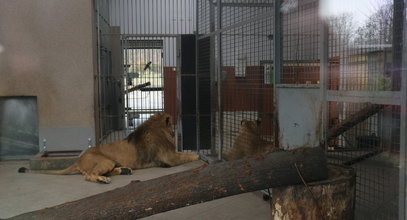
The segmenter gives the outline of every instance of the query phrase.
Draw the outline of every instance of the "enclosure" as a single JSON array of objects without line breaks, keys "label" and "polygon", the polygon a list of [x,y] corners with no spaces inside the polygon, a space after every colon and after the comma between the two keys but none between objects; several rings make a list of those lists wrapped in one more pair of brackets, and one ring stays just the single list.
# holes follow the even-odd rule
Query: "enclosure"
[{"label": "enclosure", "polygon": [[[205,0],[94,0],[73,10],[75,3],[64,5],[67,22],[86,15],[86,24],[62,25],[45,19],[47,15],[37,15],[56,30],[63,28],[82,35],[49,36],[41,28],[20,38],[2,38],[27,48],[29,54],[40,51],[49,39],[63,38],[76,43],[65,45],[55,43],[42,62],[50,66],[39,69],[35,59],[24,68],[32,68],[38,73],[63,69],[61,64],[66,62],[69,70],[45,75],[37,82],[31,73],[5,77],[0,90],[0,158],[25,158],[45,148],[69,149],[73,146],[86,146],[121,140],[156,112],[167,112],[174,118],[176,150],[201,152],[212,158],[222,160],[224,154],[234,147],[243,120],[258,121],[261,139],[282,149],[293,149],[304,146],[324,148],[329,162],[353,167],[356,172],[356,190],[355,219],[406,219],[406,159],[407,85],[406,2],[402,0]],[[38,45],[19,43],[32,36],[48,36]],[[4,70],[12,72],[25,57],[18,59]],[[63,55],[73,45],[79,48],[75,54]],[[54,56],[63,56],[61,63],[53,61]],[[62,11],[54,11],[48,16],[55,17]],[[13,88],[23,81],[22,88]],[[71,60],[83,56],[83,61]],[[0,39],[0,56],[3,49]],[[53,63],[61,65],[54,68]]]},{"label": "enclosure", "polygon": [[[404,41],[405,13],[403,1],[362,1],[349,6],[339,1],[283,1],[205,0],[191,1],[185,0],[171,1],[97,1],[99,44],[99,102],[100,142],[106,135],[110,138],[120,130],[130,129],[151,112],[164,111],[171,113],[176,119],[178,150],[197,150],[222,158],[222,153],[232,148],[242,120],[261,120],[261,136],[275,145],[288,149],[304,146],[324,146],[331,162],[353,166],[357,172],[357,184],[356,219],[403,219],[405,215],[405,84],[403,55]],[[106,106],[114,106],[111,96],[114,89],[109,80],[120,76],[123,87],[119,88],[126,99],[117,111]],[[114,50],[120,50],[123,57],[120,64],[114,64]],[[156,60],[153,50],[161,51],[161,60]],[[144,67],[151,60],[153,65]]]}]

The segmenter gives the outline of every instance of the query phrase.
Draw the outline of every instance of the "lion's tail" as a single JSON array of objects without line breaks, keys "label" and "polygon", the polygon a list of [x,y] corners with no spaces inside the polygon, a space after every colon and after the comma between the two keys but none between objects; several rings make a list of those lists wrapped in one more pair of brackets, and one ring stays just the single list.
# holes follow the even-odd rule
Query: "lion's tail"
[{"label": "lion's tail", "polygon": [[20,173],[34,173],[45,174],[62,175],[70,174],[76,171],[78,171],[77,166],[78,165],[74,164],[69,167],[65,169],[61,170],[31,170],[27,168],[23,167],[19,168],[18,171]]}]

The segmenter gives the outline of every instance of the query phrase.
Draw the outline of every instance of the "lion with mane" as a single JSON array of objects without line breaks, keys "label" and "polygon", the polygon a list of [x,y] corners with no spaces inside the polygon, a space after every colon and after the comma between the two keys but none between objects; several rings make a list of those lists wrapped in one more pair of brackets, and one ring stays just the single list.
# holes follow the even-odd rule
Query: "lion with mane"
[{"label": "lion with mane", "polygon": [[56,174],[70,174],[76,172],[80,172],[86,180],[94,182],[107,183],[111,182],[109,176],[122,174],[127,175],[131,174],[133,170],[158,166],[163,167],[168,167],[175,166],[189,162],[194,161],[199,159],[199,155],[192,152],[176,152],[174,137],[174,130],[171,115],[164,113],[157,113],[139,126],[123,140],[97,146],[87,149],[72,165],[65,169],[61,170],[30,170],[23,167],[19,169],[20,173],[28,172],[29,173]]}]

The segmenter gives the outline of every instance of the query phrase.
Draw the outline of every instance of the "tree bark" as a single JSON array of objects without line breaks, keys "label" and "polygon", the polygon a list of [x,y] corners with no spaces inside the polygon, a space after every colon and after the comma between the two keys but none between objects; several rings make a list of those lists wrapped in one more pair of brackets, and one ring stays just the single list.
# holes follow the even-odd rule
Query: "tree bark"
[{"label": "tree bark", "polygon": [[151,85],[151,83],[149,82],[141,84],[140,84],[133,87],[127,90],[127,93],[133,92],[134,91],[139,90],[146,87]]},{"label": "tree bark", "polygon": [[79,200],[13,217],[12,219],[107,219],[133,219],[140,218],[166,211],[233,195],[275,187],[284,186],[303,183],[296,167],[300,170],[301,176],[308,182],[322,180],[327,178],[327,165],[325,154],[322,148],[302,148],[291,151],[276,151],[251,158],[208,165],[204,165],[198,168],[142,182],[133,182],[123,187]]},{"label": "tree bark", "polygon": [[328,135],[327,139],[330,140],[337,137],[353,127],[358,124],[362,122],[371,116],[379,112],[384,107],[381,105],[368,105],[368,106],[362,109],[351,115],[341,122],[340,124],[336,125],[328,130]]},{"label": "tree bark", "polygon": [[307,183],[307,186],[301,185],[273,188],[272,193],[272,202],[271,206],[273,219],[289,219],[324,220],[341,220],[343,219],[350,220],[354,219],[354,214],[356,191],[356,174],[352,167],[348,167],[336,165],[328,165],[328,172],[329,178],[325,180],[321,181]]}]

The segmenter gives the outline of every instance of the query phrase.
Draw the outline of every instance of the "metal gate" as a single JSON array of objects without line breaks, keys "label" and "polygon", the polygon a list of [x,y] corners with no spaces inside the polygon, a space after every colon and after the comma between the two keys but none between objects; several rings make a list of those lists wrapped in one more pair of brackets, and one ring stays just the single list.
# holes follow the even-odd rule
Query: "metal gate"
[{"label": "metal gate", "polygon": [[142,39],[133,37],[127,37],[122,40],[123,45],[125,76],[124,80],[125,88],[125,114],[126,128],[133,129],[150,117],[152,114],[164,111],[164,85],[163,62],[163,40]]},{"label": "metal gate", "polygon": [[179,42],[177,43],[181,35],[192,34],[195,28],[195,1],[189,0],[164,1],[160,0],[95,0],[96,18],[98,67],[97,82],[95,89],[98,95],[97,102],[97,143],[111,142],[125,138],[132,130],[155,113],[165,111],[173,116],[178,131],[177,142],[181,144],[180,110],[177,106],[182,100],[180,96],[180,83],[177,78],[181,74],[178,53]]}]

